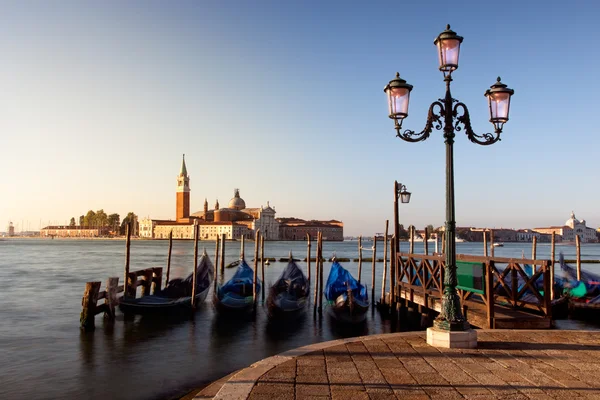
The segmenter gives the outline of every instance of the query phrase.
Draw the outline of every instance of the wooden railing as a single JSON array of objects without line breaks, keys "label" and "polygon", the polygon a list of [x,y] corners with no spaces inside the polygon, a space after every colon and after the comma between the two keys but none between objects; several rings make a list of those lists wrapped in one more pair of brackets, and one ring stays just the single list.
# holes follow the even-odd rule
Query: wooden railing
[{"label": "wooden railing", "polygon": [[[124,285],[119,285],[119,277],[111,277],[106,281],[106,290],[100,291],[101,285],[101,281],[87,282],[82,300],[82,311],[80,317],[81,328],[87,331],[95,329],[95,316],[102,313],[110,320],[114,320],[115,316],[115,310],[119,303],[121,296],[117,296],[122,293],[128,297],[136,298],[137,287],[141,285],[141,297],[161,290],[162,284],[162,267],[156,267],[137,271],[129,272],[127,278],[127,288],[125,289]],[[105,300],[103,304],[96,304],[103,299]]]},{"label": "wooden railing", "polygon": [[[494,305],[498,304],[516,309],[528,309],[533,310],[547,318],[551,318],[551,297],[550,293],[551,281],[550,275],[551,261],[547,260],[533,260],[465,255],[457,255],[457,262],[461,261],[482,263],[485,271],[483,282],[483,293],[466,290],[457,290],[464,306],[467,301],[476,301],[482,303],[487,311],[488,327],[494,327]],[[414,302],[415,296],[422,297],[421,302],[427,306],[439,302],[442,296],[445,261],[443,255],[430,255],[407,253],[398,253],[397,258],[396,280],[397,288],[396,293],[401,294],[403,298]],[[523,269],[524,263],[533,267],[533,274],[529,277]],[[541,287],[535,283],[541,278]],[[504,264],[505,268],[500,267]]]}]

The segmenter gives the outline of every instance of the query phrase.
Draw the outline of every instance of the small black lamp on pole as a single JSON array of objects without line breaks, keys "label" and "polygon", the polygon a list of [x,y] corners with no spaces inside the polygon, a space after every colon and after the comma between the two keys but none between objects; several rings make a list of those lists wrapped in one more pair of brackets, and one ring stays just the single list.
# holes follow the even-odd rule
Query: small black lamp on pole
[{"label": "small black lamp on pole", "polygon": [[439,69],[443,74],[446,85],[446,93],[444,98],[434,102],[430,105],[425,128],[420,132],[409,130],[402,130],[402,122],[408,115],[409,98],[413,87],[400,77],[399,72],[386,86],[384,90],[388,97],[389,111],[389,118],[393,119],[398,138],[411,142],[419,142],[427,139],[434,129],[443,131],[446,147],[446,249],[444,284],[441,312],[434,322],[434,328],[446,332],[465,331],[470,327],[463,314],[460,305],[460,300],[456,291],[457,282],[456,265],[454,176],[453,167],[453,145],[456,132],[464,131],[470,141],[482,145],[490,145],[499,141],[502,130],[509,118],[510,100],[514,92],[501,82],[500,78],[484,93],[488,100],[490,120],[494,127],[494,133],[475,134],[471,126],[469,112],[465,104],[453,98],[450,91],[451,75],[458,67],[460,48],[463,38],[450,29],[449,25],[434,41],[438,51]]}]

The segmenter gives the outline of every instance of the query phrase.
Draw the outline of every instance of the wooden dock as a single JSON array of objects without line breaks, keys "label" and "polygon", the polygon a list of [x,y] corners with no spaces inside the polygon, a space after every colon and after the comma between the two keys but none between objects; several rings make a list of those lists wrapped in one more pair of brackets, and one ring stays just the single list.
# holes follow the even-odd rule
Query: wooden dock
[{"label": "wooden dock", "polygon": [[[457,255],[457,265],[473,269],[471,276],[465,276],[472,281],[471,287],[464,285],[464,275],[462,283],[460,272],[458,291],[468,321],[475,327],[495,329],[548,329],[553,327],[550,291],[550,261],[462,255]],[[443,255],[428,255],[401,252],[397,254],[392,269],[396,279],[395,302],[400,306],[419,306],[422,312],[439,312],[441,308],[445,262]],[[533,274],[529,277],[523,269],[525,264],[532,266]],[[543,284],[542,289],[535,284],[541,276]]]}]

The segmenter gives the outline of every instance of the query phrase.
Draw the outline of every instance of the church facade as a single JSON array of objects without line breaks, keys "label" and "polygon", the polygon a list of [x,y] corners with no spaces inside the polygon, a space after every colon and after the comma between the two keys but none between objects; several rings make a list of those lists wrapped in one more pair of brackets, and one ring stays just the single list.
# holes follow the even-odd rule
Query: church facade
[{"label": "church facade", "polygon": [[577,236],[579,236],[581,242],[585,243],[596,242],[597,238],[596,231],[592,228],[587,227],[585,219],[578,220],[572,211],[570,218],[561,226],[555,226],[539,228],[534,228],[533,231],[545,234],[550,234],[554,233],[559,236],[560,240],[563,242],[575,242]]},{"label": "church facade", "polygon": [[177,179],[176,196],[176,220],[161,220],[146,218],[139,220],[140,232],[140,237],[151,239],[163,239],[168,238],[171,231],[175,239],[194,239],[194,225],[199,225],[199,239],[204,240],[214,240],[225,235],[226,239],[255,238],[255,232],[259,229],[266,240],[279,240],[279,223],[275,217],[277,211],[267,202],[267,207],[247,208],[245,202],[240,196],[239,188],[234,190],[234,195],[226,207],[220,207],[218,199],[213,209],[209,209],[207,198],[205,200],[203,210],[190,214],[190,181],[184,157]]}]

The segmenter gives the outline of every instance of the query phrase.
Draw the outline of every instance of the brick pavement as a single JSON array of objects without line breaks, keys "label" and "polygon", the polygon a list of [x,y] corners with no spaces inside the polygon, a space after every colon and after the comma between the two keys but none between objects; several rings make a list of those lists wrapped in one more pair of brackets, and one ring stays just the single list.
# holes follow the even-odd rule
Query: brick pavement
[{"label": "brick pavement", "polygon": [[425,332],[391,334],[341,340],[309,346],[266,359],[232,376],[217,393],[214,399],[286,400],[323,399],[364,400],[373,399],[575,399],[600,399],[600,332],[548,330],[540,331],[506,330],[480,330],[478,334],[478,349],[437,349],[426,344]]}]

